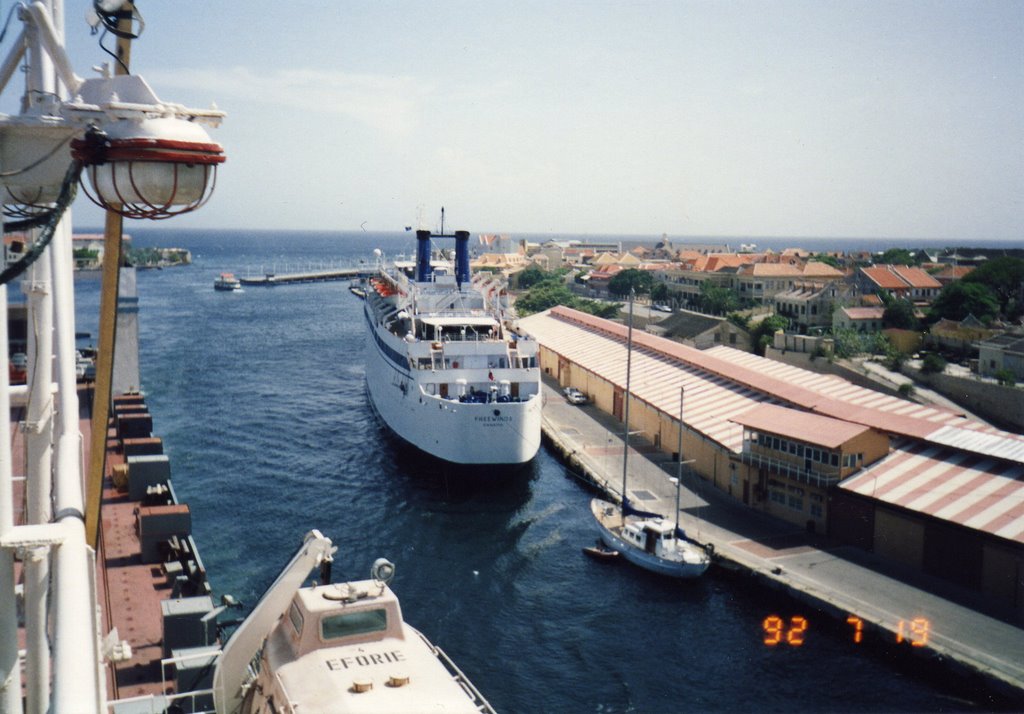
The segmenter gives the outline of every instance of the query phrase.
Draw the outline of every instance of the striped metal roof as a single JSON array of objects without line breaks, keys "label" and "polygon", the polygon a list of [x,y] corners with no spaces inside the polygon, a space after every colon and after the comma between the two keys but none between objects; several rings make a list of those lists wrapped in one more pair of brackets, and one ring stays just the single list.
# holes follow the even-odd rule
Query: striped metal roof
[{"label": "striped metal roof", "polygon": [[1024,464],[1012,462],[928,443],[915,443],[896,450],[879,462],[839,484],[839,488],[867,497],[1024,544]]},{"label": "striped metal roof", "polygon": [[[859,424],[895,435],[950,445],[955,433],[956,447],[984,455],[1014,459],[1024,445],[1024,436],[1008,433],[967,419],[961,414],[943,408],[919,404],[855,385],[837,376],[825,375],[723,346],[703,351],[634,329],[634,356],[640,351],[667,367],[660,378],[669,380],[675,401],[652,401],[634,387],[634,395],[672,414],[678,410],[678,382],[672,382],[674,371],[681,370],[700,375],[737,394],[742,394],[755,402],[771,402],[805,409],[821,415]],[[608,363],[611,376],[595,371],[624,387],[626,326],[563,307],[557,307],[547,312],[520,320],[523,328],[536,335],[542,344],[588,368],[593,368],[590,355],[573,356],[573,341],[578,340],[597,341],[598,363]],[[725,419],[752,407],[748,403],[740,412],[731,412]]]},{"label": "striped metal roof", "polygon": [[[729,420],[769,400],[768,397],[726,378],[645,348],[635,339],[644,333],[634,330],[631,389],[634,397],[669,415],[678,415],[680,388],[684,389],[684,421],[689,428],[737,453],[742,450],[742,426]],[[624,390],[626,380],[626,343],[602,332],[573,327],[544,313],[520,319],[520,328],[535,338],[546,348],[568,359]]]},{"label": "striped metal roof", "polygon": [[832,449],[838,448],[854,438],[870,431],[869,427],[804,411],[791,409],[770,404],[762,404],[732,420],[742,425],[759,432],[765,432]]},{"label": "striped metal roof", "polygon": [[[685,388],[684,420],[689,427],[735,452],[742,450],[742,427],[733,420],[766,404],[803,407],[816,413],[907,437],[890,455],[840,484],[843,489],[1015,541],[1024,543],[1024,436],[1003,432],[944,409],[921,405],[864,388],[835,376],[821,374],[725,347],[702,351],[635,330],[631,388],[635,397],[670,415],[679,413],[679,387]],[[626,366],[625,326],[564,308],[520,319],[520,327],[547,348],[624,389]]]},{"label": "striped metal roof", "polygon": [[[869,426],[980,454],[1024,463],[1024,436],[1003,431],[982,423],[964,418],[960,415],[945,409],[919,404],[854,385],[840,377],[821,374],[725,347],[716,347],[706,351],[730,362],[821,394],[853,407],[864,408],[857,411],[845,413],[830,406],[827,410],[820,405],[815,411]],[[903,421],[918,420],[919,427],[912,432],[892,423],[892,417],[907,417]]]}]

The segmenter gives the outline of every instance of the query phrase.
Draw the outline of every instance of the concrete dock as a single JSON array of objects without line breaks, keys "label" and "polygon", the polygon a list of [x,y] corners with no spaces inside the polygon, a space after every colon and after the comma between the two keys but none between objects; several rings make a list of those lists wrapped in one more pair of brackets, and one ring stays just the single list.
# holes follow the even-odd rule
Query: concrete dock
[{"label": "concrete dock", "polygon": [[324,282],[355,279],[371,275],[375,271],[367,266],[362,267],[342,268],[337,269],[280,274],[269,273],[258,277],[243,277],[239,279],[243,286],[270,286],[290,284]]},{"label": "concrete dock", "polygon": [[[843,545],[748,509],[697,476],[684,470],[680,509],[681,526],[694,541],[714,546],[717,566],[745,573],[767,586],[784,590],[799,600],[844,622],[849,621],[851,642],[860,627],[862,640],[903,642],[913,653],[932,658],[965,674],[981,676],[1000,696],[1024,703],[1024,624],[974,610],[972,594],[951,584],[894,566],[858,548]],[[623,437],[621,422],[593,406],[574,406],[565,401],[553,379],[544,377],[544,436],[575,473],[618,501],[621,497]],[[670,457],[631,435],[628,494],[637,507],[672,517],[677,490],[668,478],[675,476],[678,466]]]}]

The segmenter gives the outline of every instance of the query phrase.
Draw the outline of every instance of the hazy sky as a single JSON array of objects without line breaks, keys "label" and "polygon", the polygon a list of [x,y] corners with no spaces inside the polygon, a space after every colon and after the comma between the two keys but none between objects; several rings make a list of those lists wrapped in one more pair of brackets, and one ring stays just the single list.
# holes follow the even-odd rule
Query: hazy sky
[{"label": "hazy sky", "polygon": [[[147,28],[133,49],[132,65],[164,100],[204,107],[214,101],[230,115],[213,136],[229,153],[211,204],[173,224],[181,227],[399,230],[421,218],[431,228],[442,204],[452,225],[476,232],[790,236],[956,237],[1024,241],[1024,0],[885,2],[869,0],[789,2],[305,2],[211,2],[138,0]],[[77,0],[68,7],[68,40],[79,74],[105,59],[81,19],[87,3]],[[75,225],[99,225],[98,211],[77,210]]]}]

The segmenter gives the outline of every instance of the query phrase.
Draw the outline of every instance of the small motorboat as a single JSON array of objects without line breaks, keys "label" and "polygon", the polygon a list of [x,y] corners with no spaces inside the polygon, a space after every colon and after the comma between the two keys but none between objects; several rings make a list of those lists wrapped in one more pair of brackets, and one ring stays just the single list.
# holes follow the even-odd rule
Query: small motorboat
[{"label": "small motorboat", "polygon": [[214,280],[214,287],[216,290],[227,291],[236,291],[241,289],[242,285],[239,279],[232,273],[222,273]]},{"label": "small motorboat", "polygon": [[599,539],[595,546],[582,547],[582,552],[586,555],[596,560],[605,561],[617,560],[620,556],[620,551],[607,547]]}]

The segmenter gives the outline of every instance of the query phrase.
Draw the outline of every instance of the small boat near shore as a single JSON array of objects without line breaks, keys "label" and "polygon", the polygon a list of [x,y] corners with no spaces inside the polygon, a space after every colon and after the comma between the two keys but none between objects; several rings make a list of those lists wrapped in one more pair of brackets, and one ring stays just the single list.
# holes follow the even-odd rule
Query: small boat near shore
[{"label": "small boat near shore", "polygon": [[710,557],[703,548],[686,540],[684,535],[672,524],[659,516],[648,514],[624,514],[618,505],[594,498],[590,506],[597,522],[601,539],[608,548],[617,550],[622,557],[634,564],[658,574],[679,578],[697,578],[707,570],[710,564]]},{"label": "small boat near shore", "polygon": [[617,551],[608,547],[599,540],[594,546],[583,547],[582,552],[589,557],[599,561],[606,562],[614,561],[619,559],[621,554]]},{"label": "small boat near shore", "polygon": [[670,523],[659,514],[639,511],[630,505],[627,488],[630,414],[633,298],[631,293],[629,301],[629,315],[627,331],[627,354],[623,445],[622,506],[595,497],[591,503],[591,510],[597,526],[599,539],[610,549],[616,550],[628,561],[655,573],[678,578],[695,578],[701,576],[709,567],[711,560],[709,552],[699,545],[688,540],[679,523],[679,508],[682,468],[683,394],[680,390],[679,473],[674,481],[676,486],[675,523]]},{"label": "small boat near shore", "polygon": [[221,291],[237,291],[242,289],[242,285],[239,279],[232,273],[224,272],[217,277],[214,282],[214,289]]}]

